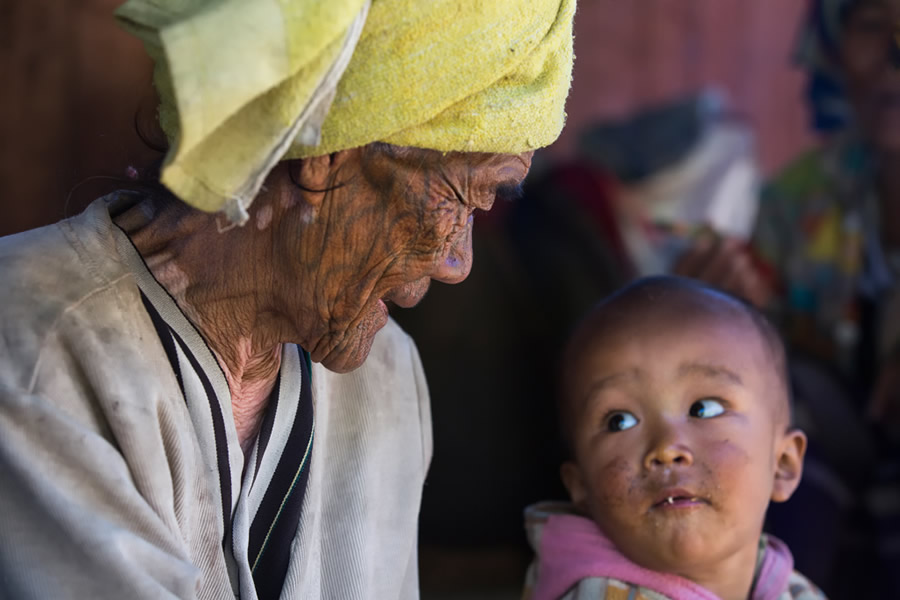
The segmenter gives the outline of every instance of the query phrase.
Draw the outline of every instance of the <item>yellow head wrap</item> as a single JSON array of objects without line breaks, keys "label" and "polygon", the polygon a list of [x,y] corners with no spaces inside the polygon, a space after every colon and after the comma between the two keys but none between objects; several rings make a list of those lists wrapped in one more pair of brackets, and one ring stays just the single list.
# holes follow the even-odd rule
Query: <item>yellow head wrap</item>
[{"label": "yellow head wrap", "polygon": [[141,37],[156,63],[155,83],[161,98],[160,121],[172,144],[162,171],[162,182],[187,203],[207,211],[224,210],[234,222],[246,219],[245,210],[259,190],[267,173],[279,160],[325,154],[378,141],[437,150],[518,153],[551,144],[561,131],[572,66],[572,21],[576,0],[426,0],[247,0],[129,0],[116,12],[125,27]]}]

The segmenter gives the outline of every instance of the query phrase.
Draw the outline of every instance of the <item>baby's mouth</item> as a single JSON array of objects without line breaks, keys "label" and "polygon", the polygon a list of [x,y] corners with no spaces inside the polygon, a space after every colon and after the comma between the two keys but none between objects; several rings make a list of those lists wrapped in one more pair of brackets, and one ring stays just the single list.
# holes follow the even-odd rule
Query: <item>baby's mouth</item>
[{"label": "baby's mouth", "polygon": [[710,504],[708,500],[689,491],[681,489],[669,489],[662,492],[656,497],[656,501],[652,506],[653,509],[667,509],[688,508]]}]

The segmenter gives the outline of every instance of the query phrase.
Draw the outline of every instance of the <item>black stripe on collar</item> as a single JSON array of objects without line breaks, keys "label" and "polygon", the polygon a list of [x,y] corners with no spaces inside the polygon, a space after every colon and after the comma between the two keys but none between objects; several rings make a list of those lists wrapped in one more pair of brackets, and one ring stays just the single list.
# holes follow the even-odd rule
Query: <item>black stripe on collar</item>
[{"label": "black stripe on collar", "polygon": [[146,311],[149,315],[168,359],[173,370],[178,384],[183,396],[186,398],[185,390],[172,332],[169,327],[141,289],[140,296]]},{"label": "black stripe on collar", "polygon": [[[166,323],[141,290],[141,297],[155,327],[180,385],[186,402],[187,398],[183,386],[180,366],[174,344],[178,344],[201,382],[209,402],[215,440],[216,454],[222,507],[223,537],[222,542],[223,548],[231,537],[232,523],[232,482],[225,422],[221,406],[212,383],[194,355],[175,330]],[[162,325],[168,332],[168,336],[159,330]],[[157,321],[162,324],[157,326]]]},{"label": "black stripe on collar", "polygon": [[296,536],[309,476],[309,466],[314,433],[314,416],[311,387],[311,373],[305,351],[300,348],[301,380],[299,405],[293,425],[274,473],[250,528],[248,555],[259,600],[277,600],[280,596],[290,560],[292,542]]},{"label": "black stripe on collar", "polygon": [[[282,374],[280,369],[271,396],[257,439],[256,473],[258,473],[273,429],[279,402]],[[301,382],[301,386],[306,384]]]}]

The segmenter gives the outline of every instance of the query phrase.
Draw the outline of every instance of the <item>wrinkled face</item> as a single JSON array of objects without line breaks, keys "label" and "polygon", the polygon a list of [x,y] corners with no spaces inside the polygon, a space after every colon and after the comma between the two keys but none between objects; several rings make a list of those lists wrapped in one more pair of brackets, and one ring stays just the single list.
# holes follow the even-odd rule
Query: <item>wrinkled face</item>
[{"label": "wrinkled face", "polygon": [[472,153],[448,153],[375,144],[357,152],[358,160],[346,160],[330,177],[332,183],[342,184],[300,217],[306,221],[300,234],[302,249],[292,255],[316,257],[295,280],[315,287],[312,312],[303,314],[304,344],[313,358],[336,372],[346,372],[360,366],[369,353],[375,334],[387,323],[389,303],[408,308],[421,301],[432,279],[452,284],[466,279],[472,264],[472,229],[475,210],[489,210],[497,197],[515,192],[529,170],[532,152],[516,155]]},{"label": "wrinkled face", "polygon": [[766,509],[771,497],[788,418],[777,372],[767,346],[747,316],[735,313],[727,317],[665,311],[627,319],[582,347],[569,372],[569,401],[574,403],[572,441],[576,461],[563,466],[563,478],[575,504],[585,511],[628,558],[647,568],[686,576],[728,557],[744,555],[753,564]]},{"label": "wrinkled face", "polygon": [[841,43],[840,56],[850,98],[864,133],[880,150],[900,150],[900,70],[891,64],[891,51],[900,20],[900,0],[859,0],[852,7],[845,24]]}]

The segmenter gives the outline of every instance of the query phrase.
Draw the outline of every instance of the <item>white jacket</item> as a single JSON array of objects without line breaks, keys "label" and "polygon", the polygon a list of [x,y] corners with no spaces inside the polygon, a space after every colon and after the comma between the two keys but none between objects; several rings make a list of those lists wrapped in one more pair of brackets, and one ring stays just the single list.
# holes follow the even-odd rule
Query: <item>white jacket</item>
[{"label": "white jacket", "polygon": [[[0,490],[0,598],[155,598],[257,598],[238,546],[245,541],[248,482],[232,419],[225,422],[229,461],[236,478],[233,540],[225,540],[218,471],[205,452],[206,426],[187,404],[139,294],[138,281],[149,275],[125,236],[110,220],[110,205],[129,201],[129,192],[98,200],[72,220],[0,239]],[[417,521],[423,483],[432,453],[429,399],[418,353],[411,339],[392,321],[378,334],[367,362],[351,374],[339,375],[313,364],[312,374],[315,429],[308,483],[281,599],[418,598]]]}]

